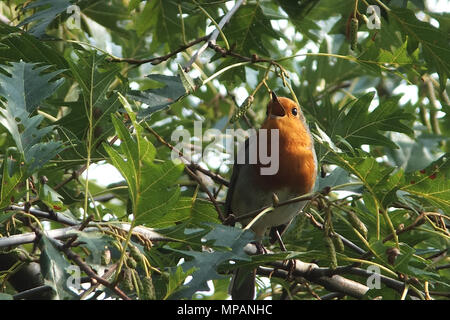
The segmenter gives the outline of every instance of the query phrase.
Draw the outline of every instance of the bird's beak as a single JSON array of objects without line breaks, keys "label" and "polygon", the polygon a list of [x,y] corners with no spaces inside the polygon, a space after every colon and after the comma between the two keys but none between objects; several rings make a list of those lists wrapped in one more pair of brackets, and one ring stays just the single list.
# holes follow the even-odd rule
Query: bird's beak
[{"label": "bird's beak", "polygon": [[270,112],[270,117],[275,118],[279,117],[283,117],[286,115],[285,111],[277,97],[275,93],[272,90],[271,94],[272,96]]}]

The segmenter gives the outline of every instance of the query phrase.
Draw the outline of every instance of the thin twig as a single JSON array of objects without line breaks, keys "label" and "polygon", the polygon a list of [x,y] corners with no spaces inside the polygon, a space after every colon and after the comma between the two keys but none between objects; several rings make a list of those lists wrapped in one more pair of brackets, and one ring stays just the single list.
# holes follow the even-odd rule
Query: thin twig
[{"label": "thin twig", "polygon": [[208,176],[214,181],[219,184],[224,185],[227,187],[229,187],[229,181],[224,178],[218,174],[205,169],[199,165],[195,163],[192,163],[188,165],[191,170],[195,171],[199,171],[204,174]]},{"label": "thin twig", "polygon": [[72,172],[71,176],[57,185],[52,189],[57,190],[64,186],[71,181],[78,178],[86,169],[88,167],[85,165],[84,164],[81,168],[76,171]]},{"label": "thin twig", "polygon": [[[96,290],[100,285],[100,283],[99,282],[95,282],[86,290],[80,295],[80,299],[82,300],[88,295],[92,292]],[[107,270],[103,276],[104,279],[106,279],[110,278],[116,269],[117,268],[117,264],[114,264]],[[91,281],[92,283],[92,280],[93,279],[89,278]]]},{"label": "thin twig", "polygon": [[112,57],[108,59],[111,62],[125,62],[130,64],[139,65],[147,63],[151,63],[152,65],[156,65],[161,63],[167,60],[173,56],[201,42],[207,41],[210,36],[211,35],[207,35],[192,41],[165,55],[157,57],[147,59],[143,59],[125,58]]},{"label": "thin twig", "polygon": [[63,252],[65,253],[67,257],[80,267],[80,269],[86,273],[90,278],[94,279],[98,282],[112,290],[121,298],[124,300],[131,300],[124,292],[115,285],[111,284],[110,282],[99,276],[90,268],[90,266],[85,263],[78,255],[71,251],[67,248],[62,248]]},{"label": "thin twig", "polygon": [[219,218],[222,222],[225,221],[225,217],[216,200],[209,190],[205,185],[199,176],[186,166],[185,167],[185,171],[200,185],[204,192],[206,192],[209,198],[213,204],[219,216]]},{"label": "thin twig", "polygon": [[195,62],[200,55],[204,52],[209,45],[209,43],[215,44],[216,40],[220,33],[220,31],[225,25],[225,24],[229,22],[231,18],[243,3],[245,1],[243,0],[238,0],[230,11],[228,11],[218,24],[218,28],[213,32],[211,34],[208,38],[208,42],[206,43],[197,50],[186,65],[184,66],[185,71],[188,71]]}]

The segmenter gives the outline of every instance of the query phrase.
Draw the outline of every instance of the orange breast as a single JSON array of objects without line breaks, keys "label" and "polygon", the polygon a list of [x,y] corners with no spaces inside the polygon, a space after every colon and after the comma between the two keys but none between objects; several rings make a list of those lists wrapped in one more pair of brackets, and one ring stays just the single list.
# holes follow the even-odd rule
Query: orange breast
[{"label": "orange breast", "polygon": [[274,175],[262,175],[260,170],[262,165],[258,162],[257,167],[255,165],[257,181],[262,187],[272,190],[287,188],[299,194],[309,193],[313,190],[317,172],[317,167],[315,153],[312,140],[309,132],[302,122],[281,121],[285,119],[275,119],[270,121],[266,121],[261,129],[267,129],[268,133],[268,144],[269,154],[273,154],[270,150],[270,130],[275,129],[279,129],[279,167],[278,172]]}]

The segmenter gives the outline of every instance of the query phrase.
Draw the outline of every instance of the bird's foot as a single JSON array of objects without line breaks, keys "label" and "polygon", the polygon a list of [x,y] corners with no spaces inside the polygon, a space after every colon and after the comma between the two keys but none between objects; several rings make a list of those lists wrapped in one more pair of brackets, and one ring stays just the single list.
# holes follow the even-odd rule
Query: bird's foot
[{"label": "bird's foot", "polygon": [[256,241],[252,243],[256,246],[257,252],[257,254],[267,254],[267,250],[265,248],[262,244],[261,242],[257,241]]},{"label": "bird's foot", "polygon": [[284,263],[286,266],[288,270],[287,280],[289,281],[293,280],[293,274],[296,268],[296,260],[294,259],[288,259],[290,260],[285,260]]}]

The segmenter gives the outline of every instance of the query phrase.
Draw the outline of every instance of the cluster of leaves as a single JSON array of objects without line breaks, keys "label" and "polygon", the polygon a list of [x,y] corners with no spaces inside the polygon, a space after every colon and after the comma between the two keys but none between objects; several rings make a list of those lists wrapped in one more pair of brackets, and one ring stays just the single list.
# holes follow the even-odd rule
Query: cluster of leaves
[{"label": "cluster of leaves", "polygon": [[[21,0],[1,2],[0,43],[0,236],[0,298],[12,298],[20,290],[10,276],[33,261],[39,261],[44,283],[52,289],[50,297],[61,299],[124,297],[143,299],[226,299],[230,271],[238,265],[257,266],[289,257],[333,268],[354,263],[378,266],[384,275],[406,283],[403,290],[395,290],[385,284],[366,293],[366,297],[398,298],[411,296],[438,299],[449,296],[450,274],[448,266],[450,195],[450,111],[447,80],[450,75],[449,14],[429,12],[422,1],[353,1],[312,0],[296,1],[147,1],[97,0],[59,1],[37,0],[23,6]],[[290,227],[284,237],[288,252],[270,255],[249,257],[242,248],[254,239],[251,232],[221,224],[221,205],[227,191],[215,176],[231,177],[231,163],[220,147],[211,158],[194,149],[192,159],[202,159],[203,174],[186,164],[171,161],[172,132],[182,129],[195,136],[194,121],[201,120],[204,130],[215,128],[223,134],[218,140],[227,141],[226,128],[256,128],[263,121],[269,96],[266,87],[299,101],[314,137],[322,173],[316,183],[316,190],[332,190],[326,197],[319,193]],[[311,299],[329,292],[318,284],[292,286],[285,278],[258,282],[257,296],[277,298]],[[209,47],[193,66],[190,59],[205,41],[189,46],[192,41],[209,35],[235,6],[239,8],[231,14],[216,40],[216,51]],[[35,215],[30,208],[47,212],[50,223],[43,226],[53,232],[67,227],[57,214],[84,227],[82,231],[71,230],[56,239],[38,232],[43,216]],[[93,164],[110,164],[124,179],[113,183],[90,179]],[[103,276],[112,285],[92,285],[88,290],[73,282],[74,276],[90,275],[86,267]],[[367,24],[367,5],[379,5],[381,29],[370,29]],[[39,234],[37,246],[7,242],[10,235],[24,235],[30,231]],[[131,232],[142,226],[154,228],[161,239],[152,242]],[[343,246],[336,234],[346,237],[359,251]],[[405,88],[415,88],[419,100],[408,99]],[[349,30],[350,20],[358,19],[359,30]],[[3,265],[11,256],[18,257],[14,265]],[[364,284],[367,279],[343,274]],[[206,294],[208,280],[212,280],[213,290]],[[198,147],[199,136],[189,142]]]}]

